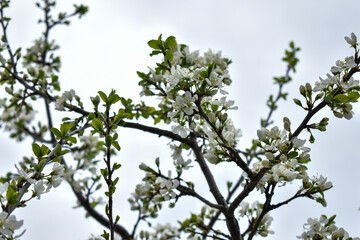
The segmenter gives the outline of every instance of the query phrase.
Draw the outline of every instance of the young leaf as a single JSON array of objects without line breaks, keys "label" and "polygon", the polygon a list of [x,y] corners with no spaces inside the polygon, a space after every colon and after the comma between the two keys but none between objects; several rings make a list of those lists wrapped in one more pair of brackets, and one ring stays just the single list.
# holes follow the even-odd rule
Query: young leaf
[{"label": "young leaf", "polygon": [[96,118],[97,119],[93,119],[92,122],[92,126],[97,130],[103,130],[103,125],[101,121],[102,120],[100,120]]},{"label": "young leaf", "polygon": [[56,128],[51,128],[52,133],[55,135],[56,139],[60,139],[61,137],[61,132]]},{"label": "young leaf", "polygon": [[121,149],[121,148],[118,142],[119,141],[113,141],[112,144],[119,152]]},{"label": "young leaf", "polygon": [[154,49],[158,49],[160,50],[162,49],[162,45],[161,41],[157,40],[150,40],[148,43],[149,46]]},{"label": "young leaf", "polygon": [[107,103],[108,101],[108,99],[105,93],[101,91],[98,91],[99,96],[100,96],[103,101],[103,102]]},{"label": "young leaf", "polygon": [[116,170],[120,168],[121,166],[122,165],[118,163],[114,163],[113,168],[113,170]]},{"label": "young leaf", "polygon": [[173,47],[177,45],[177,43],[174,36],[170,36],[165,40],[164,45],[164,47],[167,49],[171,49]]},{"label": "young leaf", "polygon": [[62,137],[66,136],[69,131],[72,127],[73,125],[70,123],[66,122],[66,123],[61,124],[60,129],[61,135]]},{"label": "young leaf", "polygon": [[106,135],[105,139],[105,143],[106,147],[110,148],[109,147],[111,146],[112,142],[112,137],[110,135]]},{"label": "young leaf", "polygon": [[36,157],[41,157],[41,149],[39,145],[35,143],[32,144],[32,149]]}]

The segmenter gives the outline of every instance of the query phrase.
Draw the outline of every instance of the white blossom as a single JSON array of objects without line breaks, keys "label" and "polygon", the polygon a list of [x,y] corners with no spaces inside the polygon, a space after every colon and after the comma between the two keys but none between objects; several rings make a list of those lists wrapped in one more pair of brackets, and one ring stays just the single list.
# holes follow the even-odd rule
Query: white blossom
[{"label": "white blossom", "polygon": [[357,39],[356,35],[352,32],[350,36],[351,37],[345,36],[345,38],[346,42],[353,47],[355,47],[357,44]]},{"label": "white blossom", "polygon": [[0,214],[0,233],[8,237],[11,237],[14,233],[14,231],[20,228],[23,224],[23,220],[21,220],[17,221],[15,216],[14,215],[10,215],[10,217],[7,212],[3,211]]}]

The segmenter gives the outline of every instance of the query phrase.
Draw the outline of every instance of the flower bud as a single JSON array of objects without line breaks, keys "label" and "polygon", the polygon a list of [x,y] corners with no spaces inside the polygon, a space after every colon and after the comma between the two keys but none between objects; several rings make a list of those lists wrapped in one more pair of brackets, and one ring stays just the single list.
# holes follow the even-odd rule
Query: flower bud
[{"label": "flower bud", "polygon": [[302,85],[300,85],[299,90],[301,95],[305,96],[306,95],[305,91],[306,93],[306,90],[304,86]]},{"label": "flower bud", "polygon": [[272,160],[274,160],[274,155],[270,152],[265,152],[265,155],[267,159],[271,161]]},{"label": "flower bud", "polygon": [[144,170],[142,171],[147,171],[148,167],[149,168],[146,164],[142,163],[139,165],[139,169]]},{"label": "flower bud", "polygon": [[293,100],[295,104],[300,105],[298,106],[302,107],[302,104],[300,100],[296,98],[293,99]]},{"label": "flower bud", "polygon": [[215,114],[212,112],[211,111],[208,115],[208,117],[211,123],[215,123],[216,119]]},{"label": "flower bud", "polygon": [[342,118],[343,116],[343,114],[339,112],[333,111],[334,116],[338,118]]},{"label": "flower bud", "polygon": [[224,77],[223,82],[225,85],[230,85],[232,83],[231,79],[227,78],[225,78]]},{"label": "flower bud", "polygon": [[227,120],[228,116],[227,112],[226,114],[225,112],[223,115],[222,113],[221,120],[225,122]]},{"label": "flower bud", "polygon": [[289,118],[285,117],[283,119],[284,125],[284,129],[290,132],[291,131],[290,126],[291,122],[290,122]]}]

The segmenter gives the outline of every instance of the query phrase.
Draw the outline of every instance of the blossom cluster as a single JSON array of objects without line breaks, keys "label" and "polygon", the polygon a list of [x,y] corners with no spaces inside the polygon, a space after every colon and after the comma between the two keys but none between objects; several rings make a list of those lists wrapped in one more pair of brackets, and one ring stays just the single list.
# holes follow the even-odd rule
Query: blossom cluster
[{"label": "blossom cluster", "polygon": [[50,41],[50,42],[41,37],[41,38],[35,40],[33,46],[27,49],[26,55],[24,55],[24,59],[23,64],[26,67],[32,67],[35,69],[40,68],[44,68],[45,72],[59,71],[60,65],[61,65],[59,57],[52,54],[50,56],[49,62],[48,62],[44,64],[43,59],[44,53],[47,52],[52,52],[58,49],[59,49],[59,45],[56,44],[54,40]]},{"label": "blossom cluster", "polygon": [[13,237],[14,232],[20,228],[23,224],[23,220],[16,220],[16,217],[13,215],[8,216],[10,215],[7,212],[3,211],[0,214],[0,239],[4,239],[4,237],[8,239],[16,239],[20,237],[25,231],[24,230],[21,234],[14,236]]},{"label": "blossom cluster", "polygon": [[41,195],[47,192],[53,187],[55,188],[59,186],[65,174],[65,170],[64,165],[61,164],[57,162],[55,162],[52,167],[52,171],[48,174],[42,174],[41,178],[39,179],[35,178],[35,176],[34,172],[25,170],[16,166],[18,174],[19,175],[15,178],[19,181],[24,180],[33,185],[33,196],[39,197],[37,198],[40,199]]},{"label": "blossom cluster", "polygon": [[[53,187],[57,187],[59,186],[64,175],[64,166],[56,161],[52,167],[52,171],[46,175],[44,174],[40,177],[35,177],[34,172],[25,170],[16,166],[18,173],[13,180],[10,185],[9,182],[0,183],[0,201],[3,208],[11,203],[13,204],[19,201],[15,198],[18,194],[16,191],[16,184],[30,183],[33,187],[32,194],[27,201],[34,197],[40,198],[41,195],[49,191]],[[14,237],[13,235],[15,230],[19,229],[23,223],[22,219],[18,221],[14,215],[10,215],[4,211],[0,213],[0,236],[5,236],[11,239],[16,238],[19,236]]]},{"label": "blossom cluster", "polygon": [[297,238],[305,240],[318,239],[324,239],[328,240],[332,239],[343,240],[360,240],[358,237],[354,238],[349,237],[349,235],[347,231],[345,231],[341,226],[340,228],[335,225],[335,216],[328,218],[324,215],[323,215],[319,218],[308,218],[307,222],[304,226],[304,230],[306,230],[299,236],[297,236]]},{"label": "blossom cluster", "polygon": [[265,158],[260,161],[253,164],[253,172],[255,173],[259,172],[263,168],[269,168],[269,170],[259,182],[257,188],[264,192],[265,183],[280,183],[284,185],[288,182],[291,182],[296,179],[307,177],[306,169],[303,165],[309,161],[310,161],[310,148],[304,146],[306,140],[302,140],[296,137],[289,139],[289,134],[285,129],[281,130],[276,126],[270,129],[263,128],[257,131],[258,139],[256,143],[263,151]]},{"label": "blossom cluster", "polygon": [[[145,215],[150,214],[151,217],[157,217],[157,212],[161,206],[162,202],[177,198],[176,192],[174,191],[180,184],[179,180],[171,177],[171,170],[168,171],[168,176],[161,176],[148,166],[143,163],[138,167],[142,170],[145,171],[146,175],[143,179],[143,183],[136,185],[135,191],[132,195],[128,200],[131,206],[131,210],[140,210],[141,213]],[[172,205],[172,203],[169,204]]]},{"label": "blossom cluster", "polygon": [[26,108],[22,109],[21,110],[21,106],[19,106],[11,104],[11,106],[7,106],[7,102],[6,99],[0,99],[0,109],[3,109],[1,114],[0,117],[0,123],[1,121],[0,127],[4,126],[4,130],[9,131],[13,137],[14,137],[18,140],[22,140],[26,134],[26,131],[24,131],[24,128],[30,123],[34,120],[36,112],[31,109],[31,106],[30,109],[32,110],[27,110]]},{"label": "blossom cluster", "polygon": [[357,48],[358,45],[356,36],[353,32],[350,37],[345,37],[345,39],[350,46],[355,49],[355,56],[350,56],[346,57],[343,61],[339,60],[336,61],[335,66],[331,66],[331,73],[328,73],[326,78],[324,79],[320,77],[320,81],[317,81],[313,90],[313,92],[322,92],[325,96],[325,100],[327,103],[331,103],[331,108],[335,116],[340,118],[344,117],[347,119],[351,119],[355,113],[352,110],[352,102],[356,102],[360,96],[359,91],[360,89],[359,80],[355,79],[353,75],[347,75],[353,70],[352,74],[359,71],[359,56],[358,58],[359,51]]},{"label": "blossom cluster", "polygon": [[[241,202],[240,206],[239,211],[240,216],[242,217],[246,216],[249,220],[249,224],[254,224],[259,217],[262,211],[262,204],[260,204],[257,200],[250,205],[249,203],[245,202]],[[258,234],[263,237],[267,237],[269,234],[273,234],[275,232],[271,230],[270,231],[270,226],[273,219],[270,215],[269,213],[266,213],[262,219],[258,228],[257,233]]]},{"label": "blossom cluster", "polygon": [[55,103],[55,109],[59,110],[60,111],[64,111],[65,109],[65,105],[68,100],[71,103],[73,99],[77,97],[77,96],[74,89],[69,90],[71,91],[63,91],[65,92],[61,95],[63,96],[58,97]]},{"label": "blossom cluster", "polygon": [[172,153],[171,157],[173,158],[173,163],[175,167],[178,174],[181,174],[183,170],[187,170],[192,167],[191,162],[192,164],[192,160],[190,159],[185,160],[183,156],[182,157],[182,152],[183,148],[182,148],[181,144],[178,146],[174,144],[169,144],[171,151],[172,149]]},{"label": "blossom cluster", "polygon": [[165,224],[157,224],[153,227],[154,231],[154,232],[141,231],[139,235],[140,239],[143,240],[157,240],[176,239],[180,239],[180,234],[179,229],[173,226],[168,223]]}]

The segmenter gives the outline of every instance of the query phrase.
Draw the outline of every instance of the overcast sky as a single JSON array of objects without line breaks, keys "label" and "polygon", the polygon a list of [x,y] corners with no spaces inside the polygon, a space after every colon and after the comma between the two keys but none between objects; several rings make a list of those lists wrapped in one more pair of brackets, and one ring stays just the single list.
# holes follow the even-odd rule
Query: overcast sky
[{"label": "overcast sky", "polygon": [[[221,50],[225,56],[234,60],[229,70],[234,84],[228,91],[240,109],[232,114],[236,125],[243,133],[239,147],[248,147],[259,126],[259,119],[267,115],[266,100],[269,94],[275,94],[277,90],[272,81],[272,77],[285,74],[285,66],[280,60],[290,40],[302,48],[297,74],[293,77],[294,81],[285,90],[289,91],[289,102],[282,102],[274,117],[277,125],[282,126],[282,118],[287,115],[296,127],[306,114],[290,100],[295,97],[299,97],[298,86],[307,82],[314,83],[319,76],[324,77],[336,60],[354,54],[343,38],[353,32],[360,38],[360,27],[359,18],[360,2],[356,0],[304,0],[300,1],[278,0],[229,1],[201,0],[166,1],[162,0],[112,1],[102,1],[88,0],[90,12],[82,19],[73,21],[70,27],[59,27],[51,34],[61,46],[62,68],[60,76],[62,91],[74,88],[83,101],[89,103],[89,96],[94,96],[99,89],[108,92],[113,88],[121,95],[139,100],[136,70],[147,71],[147,66],[153,66],[154,62],[149,56],[148,40],[155,38],[161,33],[165,36],[176,35],[178,43],[188,44],[191,50],[199,49],[203,52],[209,49]],[[312,162],[309,167],[309,174],[323,174],[333,182],[334,188],[326,192],[327,208],[307,199],[300,199],[272,213],[274,219],[271,229],[276,232],[267,239],[293,239],[302,232],[302,225],[308,217],[318,217],[322,214],[332,215],[337,213],[336,224],[347,229],[352,237],[360,236],[360,183],[359,179],[360,159],[358,152],[360,129],[360,103],[354,107],[355,116],[351,121],[336,118],[327,110],[322,110],[315,119],[320,119],[325,116],[330,117],[328,131],[324,133],[315,132],[316,143],[308,146],[312,148]],[[65,239],[84,240],[92,234],[101,234],[103,227],[91,220],[83,218],[85,212],[79,209],[73,210],[75,200],[67,186],[65,185],[42,196],[42,200],[32,200],[25,209],[15,210],[17,217],[24,220],[27,231],[22,239],[26,240]],[[119,171],[122,180],[117,190],[119,199],[115,204],[121,218],[121,223],[130,228],[136,216],[127,212],[129,185],[132,189],[143,176],[136,168],[142,162],[152,163],[159,155],[163,161],[169,160],[168,140],[130,130],[120,130],[122,150],[118,157],[123,166]],[[33,1],[14,1],[11,15],[10,40],[17,46],[28,47],[34,39],[38,37],[42,30],[36,23],[40,12],[33,5]],[[30,144],[18,144],[7,139],[7,133],[1,133],[1,173],[14,168],[13,164],[30,151]],[[161,221],[184,219],[190,210],[188,200],[178,203],[182,211],[170,210],[161,214]],[[225,182],[224,176],[233,174],[232,179],[236,179],[238,174],[225,167],[215,172],[215,176]],[[278,201],[294,193],[298,185],[280,190]],[[67,0],[58,4],[58,9],[62,11],[70,8],[73,1]],[[301,138],[309,138],[304,133]],[[208,192],[205,186],[201,191]]]}]

